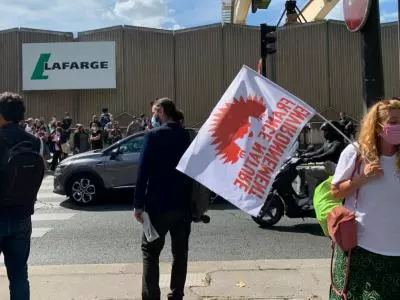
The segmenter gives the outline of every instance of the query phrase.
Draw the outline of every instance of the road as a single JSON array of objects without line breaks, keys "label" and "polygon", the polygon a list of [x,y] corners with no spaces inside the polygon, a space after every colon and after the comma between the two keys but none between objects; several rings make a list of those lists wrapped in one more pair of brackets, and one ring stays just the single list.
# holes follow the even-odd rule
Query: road
[{"label": "road", "polygon": [[[47,175],[40,190],[33,220],[32,248],[29,263],[33,265],[94,264],[127,263],[141,261],[140,241],[141,237],[141,226],[135,222],[132,216],[130,202],[122,197],[117,195],[103,204],[86,208],[76,206],[64,197],[52,193],[52,177]],[[211,224],[193,224],[190,245],[190,261],[273,259],[289,259],[326,258],[330,257],[329,240],[321,236],[319,226],[315,220],[308,219],[304,221],[300,219],[290,220],[285,218],[273,228],[268,230],[259,228],[249,216],[226,203],[213,206],[209,214],[211,218]],[[167,239],[166,248],[162,256],[163,261],[170,260],[169,239]]]}]

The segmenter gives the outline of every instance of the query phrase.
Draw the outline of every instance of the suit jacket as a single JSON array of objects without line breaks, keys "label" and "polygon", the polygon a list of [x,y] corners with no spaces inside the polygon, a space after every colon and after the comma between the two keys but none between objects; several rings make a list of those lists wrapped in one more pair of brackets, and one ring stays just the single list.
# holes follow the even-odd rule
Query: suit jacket
[{"label": "suit jacket", "polygon": [[176,167],[184,153],[190,145],[190,138],[189,134],[180,124],[169,122],[162,126],[149,131],[145,136],[144,143],[140,158],[134,205],[136,209],[143,209],[150,213],[161,213],[171,211],[190,211],[190,195],[191,179],[177,170]]}]

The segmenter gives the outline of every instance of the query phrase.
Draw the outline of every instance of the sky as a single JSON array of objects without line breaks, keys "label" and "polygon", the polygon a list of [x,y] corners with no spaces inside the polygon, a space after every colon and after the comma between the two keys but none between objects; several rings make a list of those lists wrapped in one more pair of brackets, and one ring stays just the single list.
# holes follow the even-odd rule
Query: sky
[{"label": "sky", "polygon": [[[155,28],[174,29],[181,29],[221,22],[221,0],[0,0],[0,10],[2,14],[0,21],[0,30],[18,27],[23,27],[61,31],[76,32],[118,25],[130,25]],[[255,25],[266,22],[275,25],[284,9],[285,0],[272,0],[270,7],[266,10],[261,10],[255,14],[250,14],[248,18],[248,24]],[[380,0],[382,22],[397,21],[397,0]],[[327,19],[343,20],[342,3],[340,2],[329,15]],[[298,5],[300,9],[308,0],[298,0]]]}]

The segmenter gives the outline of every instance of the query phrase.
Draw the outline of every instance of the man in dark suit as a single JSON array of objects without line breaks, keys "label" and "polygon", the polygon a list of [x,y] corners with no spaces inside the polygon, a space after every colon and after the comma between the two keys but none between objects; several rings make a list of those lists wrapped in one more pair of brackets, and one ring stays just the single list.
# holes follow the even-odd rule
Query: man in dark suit
[{"label": "man in dark suit", "polygon": [[164,246],[166,233],[170,232],[171,237],[173,261],[170,287],[172,292],[168,295],[168,299],[183,299],[187,269],[189,236],[191,228],[190,195],[190,178],[176,170],[178,162],[190,144],[190,138],[188,133],[177,121],[177,110],[174,102],[166,97],[157,101],[155,105],[156,115],[163,125],[150,131],[146,134],[140,160],[134,205],[136,219],[143,224],[143,210],[149,214],[151,223],[160,237],[154,241],[148,242],[144,234],[142,239],[143,267],[142,299],[160,300],[159,275],[159,256]]}]

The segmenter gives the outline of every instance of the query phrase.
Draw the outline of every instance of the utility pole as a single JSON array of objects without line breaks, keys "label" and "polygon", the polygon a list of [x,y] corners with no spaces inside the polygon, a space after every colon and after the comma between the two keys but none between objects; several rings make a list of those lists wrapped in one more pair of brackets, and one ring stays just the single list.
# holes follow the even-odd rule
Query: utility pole
[{"label": "utility pole", "polygon": [[379,9],[379,0],[360,0],[356,1],[352,0],[343,0],[344,16],[347,27],[350,32],[355,32],[360,31],[361,35],[363,74],[364,105],[367,109],[384,97],[384,84],[382,58],[381,45],[380,10]]},{"label": "utility pole", "polygon": [[368,108],[384,97],[384,82],[382,58],[381,45],[380,19],[379,4],[379,0],[370,0],[370,12],[364,26],[361,30],[361,37],[364,79],[364,101],[367,108]]}]

